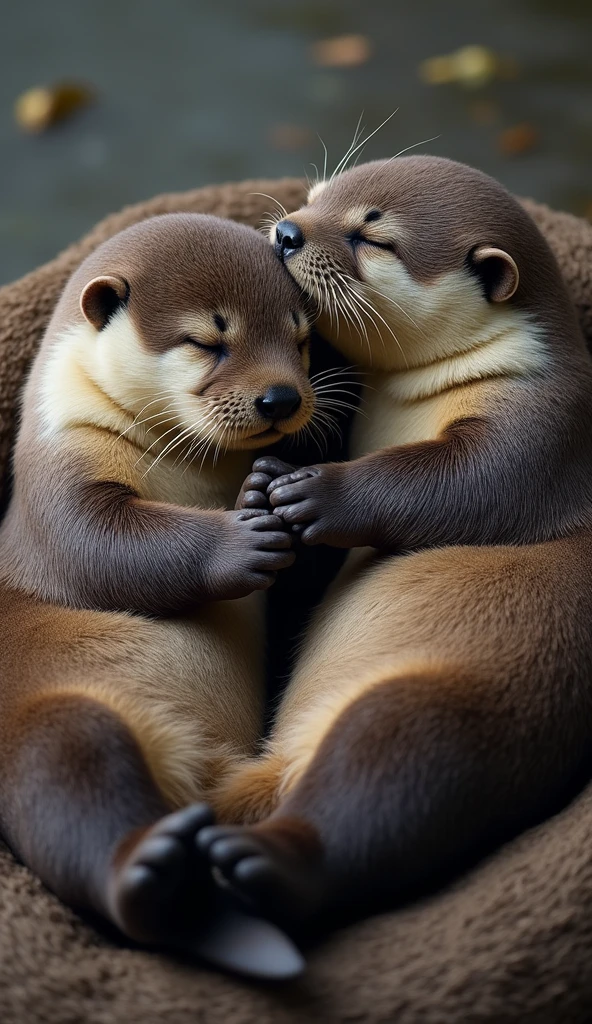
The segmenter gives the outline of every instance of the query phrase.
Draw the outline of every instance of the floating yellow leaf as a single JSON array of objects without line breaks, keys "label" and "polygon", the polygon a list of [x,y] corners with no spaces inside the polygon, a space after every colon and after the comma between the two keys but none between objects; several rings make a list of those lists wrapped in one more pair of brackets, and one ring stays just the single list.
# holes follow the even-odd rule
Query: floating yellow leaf
[{"label": "floating yellow leaf", "polygon": [[456,83],[468,88],[476,88],[487,84],[497,77],[508,77],[516,73],[516,65],[505,57],[501,57],[486,47],[479,45],[471,45],[462,48],[452,54],[425,59],[419,66],[419,74],[423,81],[431,85],[439,85]]},{"label": "floating yellow leaf", "polygon": [[22,94],[15,103],[14,112],[15,118],[20,127],[29,132],[42,132],[58,122],[70,116],[77,110],[90,104],[94,98],[94,93],[87,85],[71,82],[62,82],[50,86],[33,88]]}]

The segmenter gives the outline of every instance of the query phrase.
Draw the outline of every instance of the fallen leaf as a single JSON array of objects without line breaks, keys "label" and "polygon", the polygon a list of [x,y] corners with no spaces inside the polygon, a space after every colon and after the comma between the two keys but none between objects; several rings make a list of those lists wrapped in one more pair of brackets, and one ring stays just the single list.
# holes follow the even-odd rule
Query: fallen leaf
[{"label": "fallen leaf", "polygon": [[507,77],[516,70],[516,65],[486,47],[479,45],[471,45],[462,48],[452,54],[434,57],[422,61],[419,67],[420,78],[429,85],[439,85],[456,83],[468,88],[477,88],[487,84],[497,77]]},{"label": "fallen leaf", "polygon": [[355,67],[366,63],[371,55],[372,49],[369,39],[365,36],[360,34],[349,34],[318,41],[312,44],[311,51],[314,62],[320,67]]},{"label": "fallen leaf", "polygon": [[292,151],[298,150],[307,146],[314,138],[313,133],[307,128],[299,125],[287,123],[279,123],[271,127],[269,134],[269,141],[273,147],[281,150]]},{"label": "fallen leaf", "polygon": [[72,82],[62,82],[50,86],[33,88],[25,92],[15,101],[14,116],[20,127],[29,132],[35,133],[44,131],[56,123],[69,117],[76,111],[90,104],[95,98],[94,91],[84,84]]},{"label": "fallen leaf", "polygon": [[484,126],[489,126],[494,124],[500,120],[501,115],[501,111],[498,105],[494,101],[482,99],[484,100],[475,100],[470,103],[468,109],[470,117],[476,124]]},{"label": "fallen leaf", "polygon": [[498,136],[498,147],[502,154],[508,156],[515,156],[522,155],[531,151],[536,147],[540,139],[540,135],[537,129],[532,125],[527,122],[523,122],[510,127],[501,132]]}]

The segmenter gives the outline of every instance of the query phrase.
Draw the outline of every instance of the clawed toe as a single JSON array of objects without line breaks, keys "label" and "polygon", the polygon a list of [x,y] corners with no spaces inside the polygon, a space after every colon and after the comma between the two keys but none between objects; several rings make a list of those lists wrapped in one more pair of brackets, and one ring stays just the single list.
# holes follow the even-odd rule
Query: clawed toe
[{"label": "clawed toe", "polygon": [[190,840],[202,829],[212,825],[214,821],[214,813],[208,804],[199,803],[194,804],[168,815],[155,825],[150,835],[174,835],[179,838]]},{"label": "clawed toe", "polygon": [[282,845],[256,831],[232,827],[218,826],[206,828],[195,838],[198,849],[207,857],[211,867],[220,873],[219,881],[230,888],[233,893],[258,913],[288,925],[314,914],[322,899],[324,886],[319,865],[312,858],[310,863],[293,848],[281,849]]},{"label": "clawed toe", "polygon": [[202,829],[196,838],[196,843],[199,850],[208,856],[211,865],[218,868],[225,874],[231,871],[237,863],[246,857],[258,854],[261,846],[251,836],[238,830],[230,831],[221,826]]},{"label": "clawed toe", "polygon": [[146,866],[156,871],[163,870],[181,865],[186,858],[186,852],[184,846],[180,840],[173,836],[165,835],[156,835],[142,843],[138,853],[137,864]]},{"label": "clawed toe", "polygon": [[185,930],[198,924],[200,915],[210,906],[213,890],[213,882],[208,864],[198,853],[195,843],[195,836],[202,827],[211,826],[213,815],[210,809],[204,805],[195,805],[164,817],[138,842],[122,864],[114,868],[108,886],[107,898],[112,917],[126,935],[138,941],[153,944],[175,942]]}]

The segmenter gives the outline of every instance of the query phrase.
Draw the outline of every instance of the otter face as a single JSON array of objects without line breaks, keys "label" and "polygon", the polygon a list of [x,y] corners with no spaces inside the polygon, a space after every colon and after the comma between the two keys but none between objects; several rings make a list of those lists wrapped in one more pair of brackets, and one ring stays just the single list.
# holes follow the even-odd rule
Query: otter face
[{"label": "otter face", "polygon": [[135,421],[130,436],[142,444],[151,438],[168,443],[181,437],[198,452],[259,448],[304,427],[314,412],[314,394],[308,379],[308,324],[299,290],[264,240],[255,230],[215,218],[197,215],[174,215],[154,218],[119,234],[84,265],[86,280],[78,292],[86,339],[85,368],[101,390]]},{"label": "otter face", "polygon": [[500,185],[479,172],[454,162],[428,157],[410,157],[362,165],[310,190],[307,205],[273,226],[270,237],[275,250],[299,285],[315,300],[320,310],[320,329],[349,359],[389,371],[408,368],[450,356],[472,343],[479,334],[489,335],[496,324],[514,314],[514,304],[503,306],[518,290],[525,215],[516,202]]}]

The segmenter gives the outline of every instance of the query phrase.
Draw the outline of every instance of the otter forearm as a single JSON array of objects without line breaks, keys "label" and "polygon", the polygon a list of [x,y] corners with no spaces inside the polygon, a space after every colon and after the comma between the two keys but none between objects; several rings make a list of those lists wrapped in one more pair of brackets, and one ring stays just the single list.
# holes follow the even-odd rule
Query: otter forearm
[{"label": "otter forearm", "polygon": [[[536,540],[539,527],[530,502],[524,500],[533,482],[525,464],[515,458],[510,459],[497,438],[488,434],[488,424],[479,420],[467,420],[451,426],[439,439],[376,452],[352,462],[346,475],[350,482],[352,497],[348,510],[352,529],[359,529],[359,543],[386,549],[410,549],[455,544],[510,543]],[[531,494],[532,504],[537,505],[536,495]]]},{"label": "otter forearm", "polygon": [[68,497],[68,503],[61,516],[52,516],[50,546],[55,558],[52,575],[66,592],[66,599],[97,608],[129,610],[147,614],[175,612],[206,600],[211,596],[211,582],[207,574],[221,532],[223,512],[180,507],[142,500],[124,485],[103,482],[80,484]]},{"label": "otter forearm", "polygon": [[[575,524],[558,469],[559,447],[540,450],[529,443],[522,453],[519,445],[507,445],[501,432],[487,420],[469,419],[452,424],[438,439],[378,451],[347,463],[332,463],[304,469],[275,480],[270,486],[270,503],[289,525],[303,525],[303,542],[310,544],[324,543],[339,547],[371,546],[386,550],[405,550],[442,545],[534,542],[560,533]],[[545,507],[545,531],[541,530],[540,508]]]},{"label": "otter forearm", "polygon": [[239,598],[272,584],[276,572],[292,563],[291,541],[280,520],[263,509],[232,511],[179,506],[141,499],[131,488],[116,482],[86,481],[68,485],[58,498],[55,490],[41,507],[29,510],[29,522],[37,542],[29,549],[28,566],[44,565],[44,573],[28,572],[26,566],[8,573],[16,584],[31,587],[44,599],[75,606],[161,615],[182,612],[203,602]]}]

